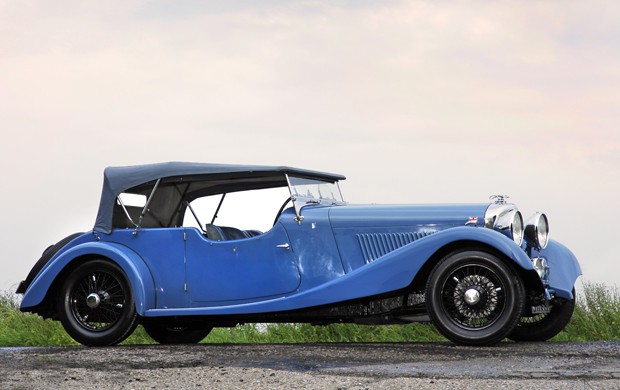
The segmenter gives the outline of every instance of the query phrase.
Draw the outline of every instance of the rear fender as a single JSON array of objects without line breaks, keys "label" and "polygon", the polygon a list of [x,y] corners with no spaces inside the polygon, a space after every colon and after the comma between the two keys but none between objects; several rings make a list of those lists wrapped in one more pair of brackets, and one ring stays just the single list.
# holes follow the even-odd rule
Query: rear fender
[{"label": "rear fender", "polygon": [[122,245],[106,242],[88,242],[76,246],[51,259],[45,268],[33,281],[25,293],[20,306],[20,310],[26,311],[41,304],[45,298],[50,288],[58,276],[67,266],[74,265],[83,258],[96,256],[109,259],[119,265],[127,276],[133,292],[137,314],[144,315],[145,311],[155,307],[156,302],[155,285],[151,272],[141,257],[130,249]]}]

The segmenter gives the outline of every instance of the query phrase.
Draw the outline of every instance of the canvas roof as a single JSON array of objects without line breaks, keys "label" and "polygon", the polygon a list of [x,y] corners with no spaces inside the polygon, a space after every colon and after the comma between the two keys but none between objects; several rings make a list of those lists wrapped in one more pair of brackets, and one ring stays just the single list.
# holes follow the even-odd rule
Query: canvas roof
[{"label": "canvas roof", "polygon": [[94,230],[103,233],[111,233],[112,227],[113,209],[118,195],[131,189],[154,182],[160,179],[183,180],[188,181],[200,179],[207,180],[211,177],[220,179],[231,178],[278,175],[286,173],[295,175],[332,181],[345,180],[343,175],[328,173],[282,166],[240,165],[179,162],[158,163],[132,166],[109,167],[104,170],[104,178],[101,198]]}]

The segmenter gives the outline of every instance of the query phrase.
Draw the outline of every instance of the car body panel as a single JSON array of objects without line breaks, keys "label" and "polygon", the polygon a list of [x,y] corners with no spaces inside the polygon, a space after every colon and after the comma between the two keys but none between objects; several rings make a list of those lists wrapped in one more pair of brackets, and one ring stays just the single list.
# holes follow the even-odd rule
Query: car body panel
[{"label": "car body panel", "polygon": [[[185,273],[181,257],[168,255],[174,252],[168,245],[171,240],[166,240],[164,245],[152,245],[158,242],[155,237],[182,237],[183,229],[155,229],[140,231],[136,237],[129,231],[118,232],[110,238],[119,242],[95,242],[80,244],[64,252],[33,283],[24,297],[22,307],[30,307],[39,304],[57,274],[74,258],[86,255],[97,255],[107,257],[119,264],[126,272],[133,286],[142,286],[136,291],[142,291],[141,297],[136,297],[136,308],[147,315],[178,315],[188,313],[208,315],[223,314],[244,314],[293,310],[322,305],[385,293],[407,287],[420,269],[433,254],[446,245],[456,242],[478,242],[495,248],[525,270],[534,270],[526,253],[504,235],[488,229],[465,226],[445,230],[422,238],[395,250],[365,265],[347,273],[335,272],[330,280],[320,283],[315,282],[302,290],[287,287],[279,294],[265,297],[260,293],[252,293],[248,296],[235,299],[217,299],[197,305],[183,289]],[[225,242],[213,242],[213,246],[228,245],[227,249],[238,248],[251,244],[253,239]],[[266,271],[257,272],[253,268],[249,274],[238,268],[239,275],[244,275],[248,278],[260,278]],[[188,229],[188,242],[204,239],[192,236],[199,234],[193,229]],[[194,279],[189,274],[194,273],[198,279],[205,276],[189,268],[188,282]],[[244,279],[231,280],[223,278],[235,286]],[[144,258],[137,255],[135,250],[142,251]],[[201,251],[190,244],[191,251]],[[282,249],[276,253],[295,252]],[[297,283],[298,273],[292,280]],[[312,275],[306,268],[304,274]],[[143,267],[130,266],[134,263]]]},{"label": "car body panel", "polygon": [[523,269],[533,270],[531,262],[525,253],[509,239],[503,235],[488,229],[469,227],[460,227],[436,233],[393,251],[378,259],[341,276],[309,289],[277,298],[254,302],[235,304],[224,306],[182,309],[169,311],[163,310],[148,311],[146,316],[195,315],[227,315],[250,314],[287,311],[313,307],[378,295],[405,288],[410,284],[417,273],[430,257],[441,248],[453,242],[479,242],[495,248],[511,259]]},{"label": "car body panel", "polygon": [[345,272],[329,220],[329,211],[332,207],[316,206],[302,208],[304,219],[302,223],[298,223],[295,219],[295,212],[291,209],[285,210],[279,220],[288,233],[292,252],[295,254],[302,277],[300,291],[307,290],[343,276]]},{"label": "car body panel", "polygon": [[278,246],[290,245],[288,236],[281,224],[277,223],[272,229],[259,236],[231,241],[213,241],[206,238],[196,229],[187,229],[186,254],[187,285],[192,307],[201,306],[215,306],[228,305],[233,301],[244,301],[269,298],[296,291],[300,284],[301,278],[294,252],[288,248],[278,248]]},{"label": "car body panel", "polygon": [[334,207],[330,209],[329,217],[340,253],[344,253],[343,262],[345,269],[349,272],[370,262],[398,248],[424,237],[450,228],[463,226],[469,221],[474,218],[482,224],[487,204],[479,204],[471,205],[464,204],[460,205],[352,205],[344,207]]},{"label": "car body panel", "polygon": [[568,299],[572,299],[573,295],[572,291],[577,279],[582,273],[580,265],[575,256],[567,247],[556,241],[550,240],[546,248],[536,252],[541,257],[546,258],[550,268],[549,279],[549,284],[551,289],[555,292],[557,296]]},{"label": "car body panel", "polygon": [[139,253],[142,260],[147,266],[153,280],[155,287],[153,291],[156,295],[155,299],[157,308],[173,308],[186,307],[190,301],[184,290],[184,284],[186,280],[185,263],[185,243],[182,228],[156,228],[154,229],[141,229],[137,231],[133,229],[115,229],[110,235],[98,235],[101,243],[110,244],[114,243],[122,246],[120,250],[126,253]]},{"label": "car body panel", "polygon": [[119,265],[125,273],[133,290],[136,309],[139,315],[144,315],[147,309],[155,307],[155,286],[151,272],[140,256],[126,247],[115,243],[87,242],[76,245],[69,245],[68,249],[50,260],[47,267],[43,269],[28,288],[21,303],[20,309],[24,310],[39,305],[46,296],[50,287],[65,267],[85,256],[91,258],[93,255],[110,259]]}]

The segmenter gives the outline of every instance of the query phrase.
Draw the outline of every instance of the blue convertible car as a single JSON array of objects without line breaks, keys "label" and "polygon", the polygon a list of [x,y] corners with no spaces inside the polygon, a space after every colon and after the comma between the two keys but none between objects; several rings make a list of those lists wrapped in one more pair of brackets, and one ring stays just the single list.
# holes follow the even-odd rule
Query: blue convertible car
[{"label": "blue convertible car", "polygon": [[[59,320],[74,340],[89,346],[114,345],[127,338],[139,323],[159,343],[197,343],[214,327],[250,322],[282,322],[386,324],[431,321],[443,335],[457,344],[490,345],[507,338],[518,341],[547,340],[562,330],[570,320],[575,304],[574,284],[581,272],[575,256],[562,244],[548,239],[548,220],[544,213],[536,213],[524,222],[516,206],[497,195],[492,203],[433,205],[352,205],[344,202],[338,184],[345,176],[281,166],[249,166],[170,162],[137,166],[106,168],[97,219],[92,231],[72,235],[47,248],[16,292],[24,294],[20,310]],[[258,215],[266,215],[268,222],[260,231],[245,225]],[[228,206],[240,195],[246,195],[245,205]],[[234,214],[238,221],[225,223],[220,214]],[[274,209],[267,195],[279,190]]]}]

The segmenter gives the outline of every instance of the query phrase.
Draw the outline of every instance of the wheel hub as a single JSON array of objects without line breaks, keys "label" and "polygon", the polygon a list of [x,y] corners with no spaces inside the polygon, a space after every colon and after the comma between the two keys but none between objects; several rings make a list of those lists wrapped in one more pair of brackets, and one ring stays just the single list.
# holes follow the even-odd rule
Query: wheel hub
[{"label": "wheel hub", "polygon": [[479,291],[478,290],[474,288],[469,288],[471,289],[466,290],[464,294],[464,301],[469,305],[476,305],[480,300],[481,295]]},{"label": "wheel hub", "polygon": [[92,293],[88,295],[86,299],[86,303],[89,308],[93,309],[98,307],[101,301],[100,295],[96,293]]},{"label": "wheel hub", "polygon": [[484,275],[469,275],[460,280],[454,291],[454,302],[459,313],[469,319],[468,321],[487,317],[496,309],[498,292],[493,282]]}]

